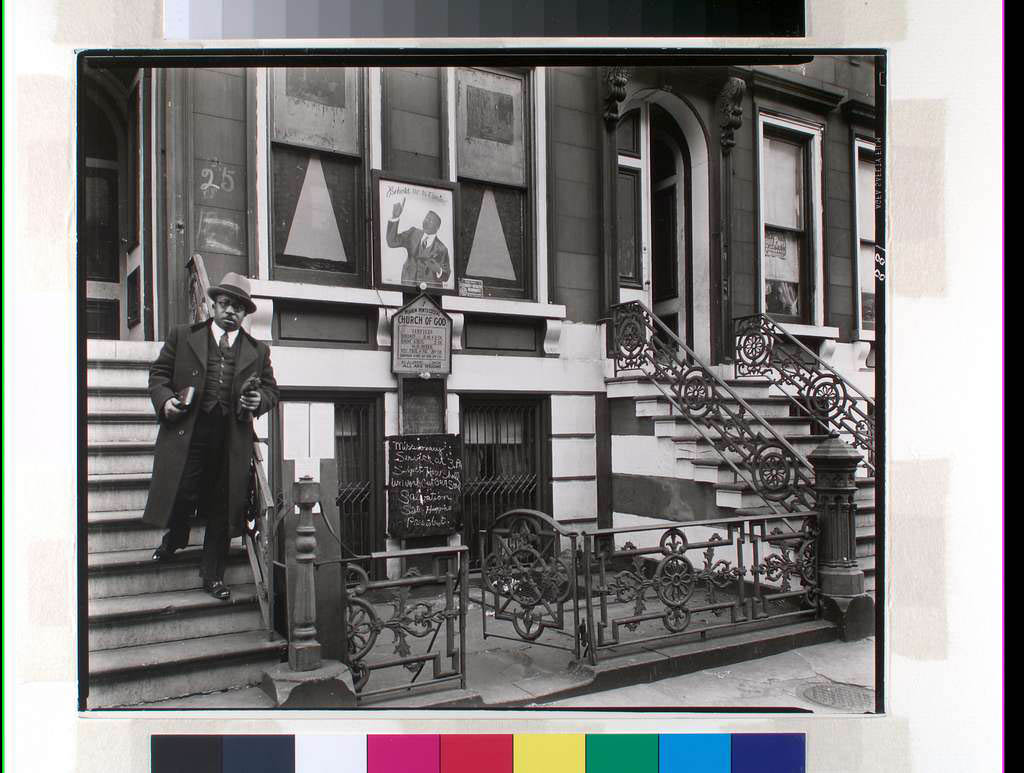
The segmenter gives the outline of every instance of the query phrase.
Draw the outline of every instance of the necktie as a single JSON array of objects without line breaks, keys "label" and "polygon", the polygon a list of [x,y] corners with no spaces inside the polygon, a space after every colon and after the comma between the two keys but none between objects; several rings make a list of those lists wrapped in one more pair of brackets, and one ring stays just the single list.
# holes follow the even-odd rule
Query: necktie
[{"label": "necktie", "polygon": [[225,358],[230,349],[230,345],[228,336],[228,332],[224,332],[221,337],[219,341],[219,347],[222,358]]},{"label": "necktie", "polygon": [[429,236],[425,235],[422,240],[421,245],[421,252],[424,253],[428,250],[428,242]]}]

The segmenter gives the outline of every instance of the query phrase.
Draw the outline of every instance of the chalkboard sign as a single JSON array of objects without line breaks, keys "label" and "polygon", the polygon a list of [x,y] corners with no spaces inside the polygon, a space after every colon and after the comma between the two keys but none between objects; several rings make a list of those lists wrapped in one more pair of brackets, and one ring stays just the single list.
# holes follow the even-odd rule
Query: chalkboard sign
[{"label": "chalkboard sign", "polygon": [[394,435],[388,438],[389,452],[388,534],[395,538],[405,538],[455,533],[461,526],[462,462],[459,435]]}]

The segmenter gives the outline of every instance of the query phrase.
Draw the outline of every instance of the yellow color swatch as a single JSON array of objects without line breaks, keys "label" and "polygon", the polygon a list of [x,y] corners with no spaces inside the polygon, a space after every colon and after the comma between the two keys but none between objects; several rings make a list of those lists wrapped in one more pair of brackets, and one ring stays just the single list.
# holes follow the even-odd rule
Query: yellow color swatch
[{"label": "yellow color swatch", "polygon": [[585,773],[585,734],[515,734],[514,739],[514,773]]}]

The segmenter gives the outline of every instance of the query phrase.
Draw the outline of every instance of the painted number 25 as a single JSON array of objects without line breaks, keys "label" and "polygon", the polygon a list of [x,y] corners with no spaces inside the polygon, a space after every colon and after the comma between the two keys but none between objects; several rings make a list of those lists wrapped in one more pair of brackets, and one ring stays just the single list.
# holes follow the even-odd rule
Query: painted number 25
[{"label": "painted number 25", "polygon": [[217,190],[222,190],[225,192],[232,192],[235,188],[234,172],[226,167],[220,165],[219,169],[220,175],[219,183],[216,179],[216,175],[217,169],[210,167],[203,167],[201,171],[202,181],[200,185],[200,190],[205,197],[209,198],[213,196]]}]

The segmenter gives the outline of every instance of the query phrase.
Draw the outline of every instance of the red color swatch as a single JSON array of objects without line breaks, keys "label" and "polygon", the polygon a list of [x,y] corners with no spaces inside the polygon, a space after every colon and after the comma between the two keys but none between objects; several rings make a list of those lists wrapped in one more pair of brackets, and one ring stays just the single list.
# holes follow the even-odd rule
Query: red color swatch
[{"label": "red color swatch", "polygon": [[367,740],[367,773],[439,773],[440,754],[439,749],[439,735],[368,735]]},{"label": "red color swatch", "polygon": [[513,735],[456,734],[441,736],[440,745],[441,766],[440,773],[480,773],[484,770],[488,773],[513,773]]}]

